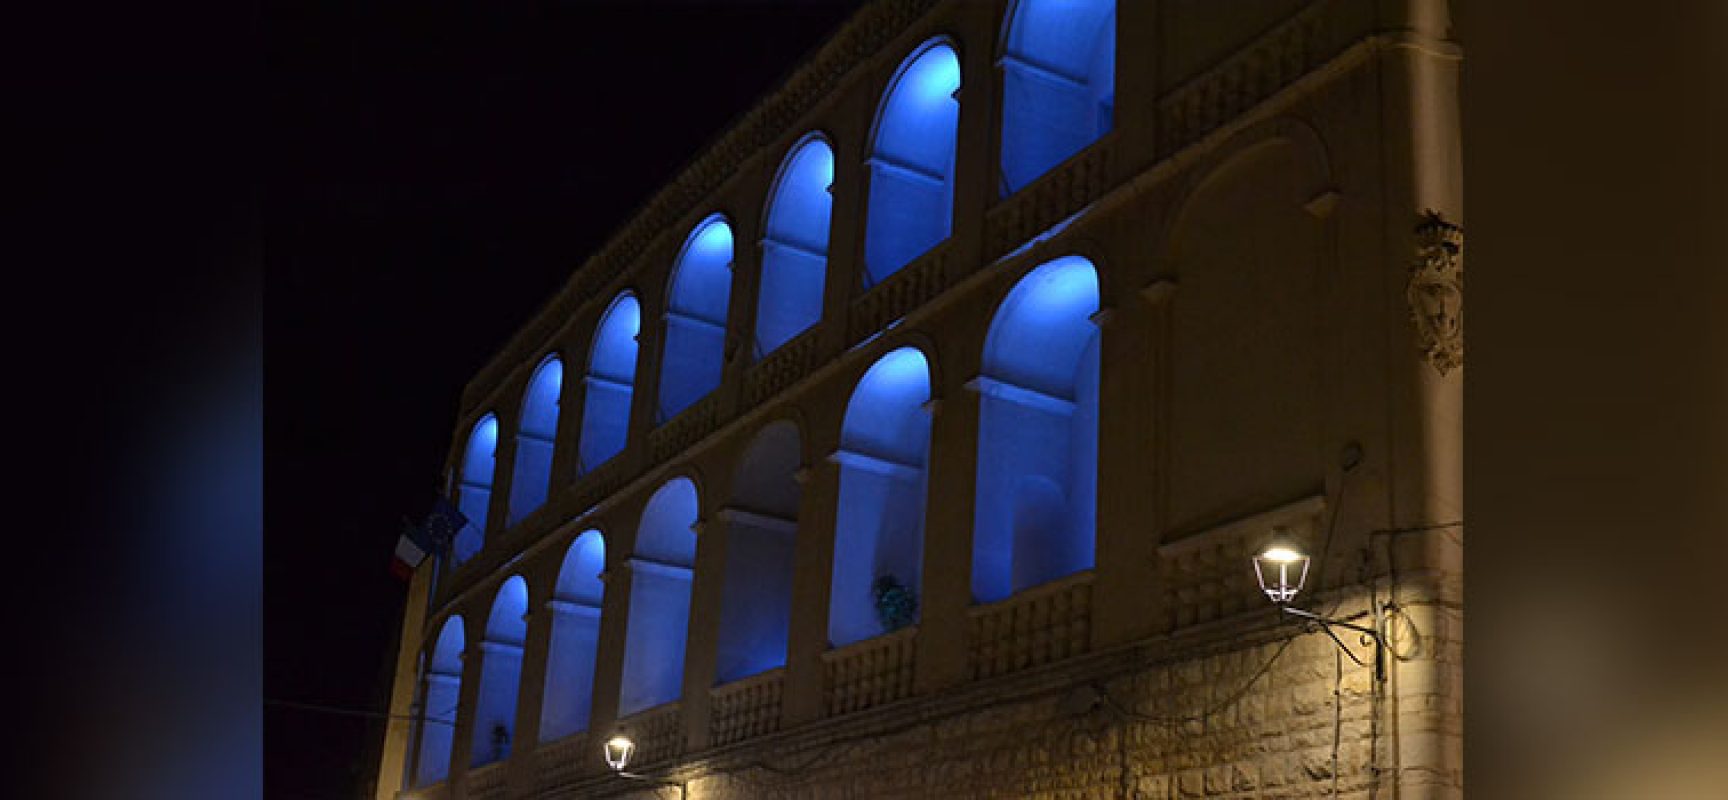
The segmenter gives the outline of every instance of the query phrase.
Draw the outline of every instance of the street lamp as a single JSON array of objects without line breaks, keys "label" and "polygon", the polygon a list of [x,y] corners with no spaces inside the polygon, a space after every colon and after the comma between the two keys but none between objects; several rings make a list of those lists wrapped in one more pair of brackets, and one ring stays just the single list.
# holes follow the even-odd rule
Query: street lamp
[{"label": "street lamp", "polygon": [[627,765],[635,749],[634,741],[621,733],[614,736],[604,744],[605,759],[609,767],[615,771],[621,772]]},{"label": "street lamp", "polygon": [[688,794],[687,783],[662,779],[628,772],[626,768],[636,748],[635,743],[621,730],[604,743],[604,755],[607,765],[620,777],[667,787],[675,787],[679,789],[681,799],[687,800]]},{"label": "street lamp", "polygon": [[[1311,560],[1301,547],[1278,530],[1271,541],[1251,559],[1259,587],[1283,613],[1300,618],[1326,633],[1344,653],[1359,665],[1366,666],[1335,634],[1331,628],[1340,627],[1360,633],[1364,639],[1364,644],[1371,642],[1375,645],[1375,672],[1377,680],[1384,680],[1384,669],[1381,654],[1386,642],[1378,627],[1369,627],[1338,619],[1329,618],[1289,605],[1303,588]],[[1370,609],[1377,617],[1379,609]]]}]

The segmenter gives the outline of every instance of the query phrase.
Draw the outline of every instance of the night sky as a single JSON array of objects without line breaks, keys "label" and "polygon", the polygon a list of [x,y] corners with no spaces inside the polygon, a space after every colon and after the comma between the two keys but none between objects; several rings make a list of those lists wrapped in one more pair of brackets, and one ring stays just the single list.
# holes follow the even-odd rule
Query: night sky
[{"label": "night sky", "polygon": [[686,2],[522,3],[325,2],[285,4],[267,12],[263,22],[269,71],[266,219],[265,797],[358,798],[377,763],[381,721],[284,707],[287,702],[374,712],[386,710],[406,585],[387,571],[402,517],[421,518],[434,498],[464,384],[634,211],[843,23],[860,2]]}]

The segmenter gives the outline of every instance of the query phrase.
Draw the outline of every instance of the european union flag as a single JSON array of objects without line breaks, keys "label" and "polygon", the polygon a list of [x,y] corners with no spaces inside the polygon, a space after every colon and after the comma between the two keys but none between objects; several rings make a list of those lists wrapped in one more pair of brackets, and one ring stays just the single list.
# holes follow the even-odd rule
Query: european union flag
[{"label": "european union flag", "polygon": [[435,552],[442,552],[446,550],[456,535],[468,521],[465,515],[444,497],[439,495],[421,528]]}]

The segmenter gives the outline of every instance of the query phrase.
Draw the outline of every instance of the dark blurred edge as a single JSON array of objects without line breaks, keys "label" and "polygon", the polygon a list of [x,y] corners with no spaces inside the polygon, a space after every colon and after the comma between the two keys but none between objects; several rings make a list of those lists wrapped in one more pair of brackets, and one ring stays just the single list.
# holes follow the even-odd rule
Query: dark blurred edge
[{"label": "dark blurred edge", "polygon": [[1728,774],[1721,743],[1728,740],[1728,625],[1720,609],[1728,542],[1728,253],[1723,144],[1728,141],[1728,5],[1718,3],[1463,2],[1456,15],[1466,55],[1463,94],[1467,252],[1466,493],[1467,497],[1466,784],[1470,798],[1720,797]]}]

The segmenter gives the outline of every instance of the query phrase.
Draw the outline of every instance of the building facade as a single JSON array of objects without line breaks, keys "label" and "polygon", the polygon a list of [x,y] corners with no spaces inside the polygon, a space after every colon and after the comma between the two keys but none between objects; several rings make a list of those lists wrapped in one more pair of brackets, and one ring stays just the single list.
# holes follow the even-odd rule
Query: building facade
[{"label": "building facade", "polygon": [[[637,744],[629,769],[700,798],[1459,797],[1462,793],[1461,195],[1456,85],[1460,59],[1443,1],[889,0],[866,7],[617,233],[466,387],[449,460],[449,495],[470,519],[448,557],[422,566],[412,585],[378,793],[381,798],[663,797],[668,788],[608,769],[601,743],[622,730]],[[1380,631],[1381,640],[1283,615],[1257,586],[1250,556],[1279,535],[1315,557],[1297,607]]]}]

